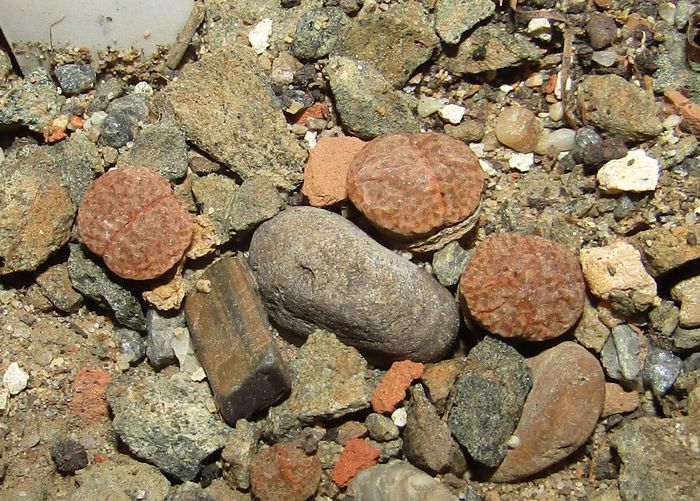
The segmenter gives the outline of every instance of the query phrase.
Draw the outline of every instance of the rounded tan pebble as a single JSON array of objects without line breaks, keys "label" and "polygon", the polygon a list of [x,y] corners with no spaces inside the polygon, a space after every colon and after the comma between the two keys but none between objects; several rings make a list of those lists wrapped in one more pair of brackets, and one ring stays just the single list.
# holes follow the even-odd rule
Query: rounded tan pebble
[{"label": "rounded tan pebble", "polygon": [[123,278],[141,280],[156,278],[174,266],[182,257],[192,240],[193,228],[192,218],[184,202],[175,195],[166,179],[150,169],[139,167],[128,167],[107,172],[93,183],[82,198],[77,219],[78,228],[82,241],[94,253],[102,257],[110,270]]},{"label": "rounded tan pebble", "polygon": [[533,112],[525,108],[518,106],[511,106],[503,109],[497,118],[495,124],[495,131],[497,139],[503,144],[520,153],[528,153],[533,152],[537,144],[542,129],[537,118]]},{"label": "rounded tan pebble", "polygon": [[510,233],[503,233],[487,238],[478,246],[460,281],[460,292],[468,311],[475,320],[490,332],[504,337],[540,341],[558,337],[574,325],[582,314],[585,298],[585,287],[579,261],[565,246],[540,237]]},{"label": "rounded tan pebble", "polygon": [[482,170],[476,157],[466,145],[444,134],[428,133],[424,134],[395,134],[383,136],[370,141],[355,157],[348,172],[347,185],[349,199],[375,226],[395,236],[407,238],[418,238],[436,233],[442,229],[456,225],[465,220],[476,211],[479,205],[484,182]]}]

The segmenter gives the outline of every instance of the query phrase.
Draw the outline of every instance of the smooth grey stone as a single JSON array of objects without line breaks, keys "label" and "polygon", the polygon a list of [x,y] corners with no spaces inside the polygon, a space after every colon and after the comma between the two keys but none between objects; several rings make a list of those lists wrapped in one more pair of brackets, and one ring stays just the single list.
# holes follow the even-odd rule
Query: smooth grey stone
[{"label": "smooth grey stone", "polygon": [[650,387],[655,395],[658,397],[665,395],[670,389],[683,369],[683,360],[674,355],[670,352],[653,346],[649,351],[646,358],[643,370],[643,380],[646,386]]},{"label": "smooth grey stone", "polygon": [[157,370],[173,364],[177,361],[172,345],[173,338],[175,329],[182,328],[186,328],[186,323],[184,310],[178,312],[174,314],[170,312],[160,312],[152,308],[147,310],[146,323],[148,335],[146,346],[146,354],[150,362]]},{"label": "smooth grey stone", "polygon": [[351,482],[347,490],[347,495],[352,497],[356,501],[392,501],[396,500],[409,501],[458,501],[457,497],[453,495],[450,491],[431,476],[406,462],[397,461],[387,464],[379,464],[361,471]]},{"label": "smooth grey stone", "polygon": [[74,288],[90,299],[94,301],[101,307],[111,310],[119,323],[134,330],[141,331],[146,331],[146,320],[140,303],[134,294],[108,276],[103,267],[94,262],[80,244],[70,244],[70,255],[68,261],[68,269],[70,278]]},{"label": "smooth grey stone", "polygon": [[456,396],[448,418],[449,427],[457,440],[469,453],[473,459],[487,466],[494,467],[499,465],[508,451],[507,441],[514,432],[520,418],[525,399],[532,386],[532,375],[522,356],[511,346],[495,338],[487,336],[469,352],[465,369],[455,383]]},{"label": "smooth grey stone", "polygon": [[435,25],[437,33],[443,41],[449,44],[456,44],[460,41],[462,34],[471,29],[480,21],[489,17],[495,12],[495,4],[490,0],[437,0],[435,7]]},{"label": "smooth grey stone", "polygon": [[96,75],[94,70],[91,65],[67,64],[55,68],[54,73],[64,93],[68,95],[78,94],[93,87],[96,80]]},{"label": "smooth grey stone", "polygon": [[638,335],[627,324],[622,324],[614,327],[606,340],[601,353],[601,361],[607,375],[614,380],[628,385],[635,386],[639,382],[641,373],[641,364],[639,358],[639,354],[641,349]]},{"label": "smooth grey stone", "polygon": [[211,398],[211,393],[206,383],[193,383],[186,374],[178,373],[173,376],[134,374],[127,373],[109,385],[105,396],[114,414],[112,428],[134,455],[157,466],[164,472],[181,481],[192,480],[198,473],[204,460],[225,445],[231,430],[214,414],[206,407],[206,401]]},{"label": "smooth grey stone", "polygon": [[376,413],[370,413],[365,420],[365,422],[370,436],[374,441],[383,442],[393,440],[399,437],[399,429],[389,417]]},{"label": "smooth grey stone", "polygon": [[432,361],[447,354],[457,335],[459,316],[456,303],[450,293],[423,270],[377,243],[349,221],[334,213],[313,207],[295,207],[286,210],[261,225],[254,233],[249,249],[249,261],[272,321],[284,329],[305,338],[317,328],[333,331],[340,340],[388,364],[395,360]]}]

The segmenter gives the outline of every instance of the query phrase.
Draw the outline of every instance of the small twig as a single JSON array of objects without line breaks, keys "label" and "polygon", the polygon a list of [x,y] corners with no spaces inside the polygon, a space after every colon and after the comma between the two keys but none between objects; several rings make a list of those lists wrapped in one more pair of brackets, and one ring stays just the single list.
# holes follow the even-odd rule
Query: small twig
[{"label": "small twig", "polygon": [[178,35],[175,42],[170,50],[165,63],[168,68],[173,70],[176,69],[183,57],[195,33],[204,20],[206,9],[204,3],[198,0],[195,3],[192,11],[187,21]]}]

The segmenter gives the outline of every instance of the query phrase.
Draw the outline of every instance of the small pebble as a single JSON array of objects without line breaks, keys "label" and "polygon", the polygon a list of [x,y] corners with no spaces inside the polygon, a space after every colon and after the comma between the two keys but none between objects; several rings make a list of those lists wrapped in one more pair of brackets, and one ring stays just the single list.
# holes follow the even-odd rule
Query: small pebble
[{"label": "small pebble", "polygon": [[422,96],[419,100],[417,106],[417,113],[420,118],[426,118],[431,115],[437,112],[446,105],[446,101],[444,99],[440,99],[426,96]]},{"label": "small pebble", "polygon": [[544,18],[534,18],[529,21],[527,28],[527,32],[530,36],[546,42],[551,41],[552,37],[552,29],[551,24],[548,19]]},{"label": "small pebble", "polygon": [[558,102],[552,103],[549,107],[549,115],[550,119],[554,121],[558,121],[562,120],[564,114],[563,105],[560,101],[556,101]]},{"label": "small pebble", "polygon": [[3,384],[10,394],[14,396],[23,391],[27,386],[29,378],[29,374],[19,366],[16,362],[12,362],[6,370],[3,376]]},{"label": "small pebble", "polygon": [[682,360],[670,352],[656,347],[652,347],[647,355],[642,373],[643,379],[646,386],[650,387],[655,395],[660,398],[669,391],[683,369],[684,364]]},{"label": "small pebble", "polygon": [[456,125],[460,123],[465,113],[465,108],[461,106],[453,104],[449,104],[444,106],[438,110],[438,113],[442,119],[451,124]]},{"label": "small pebble", "polygon": [[58,472],[62,474],[71,474],[78,470],[86,467],[88,463],[87,453],[85,447],[77,441],[71,439],[67,439],[56,444],[51,451],[51,457],[55,465]]},{"label": "small pebble", "polygon": [[518,106],[511,106],[502,110],[496,120],[495,126],[495,130],[497,138],[501,143],[521,153],[529,153],[533,151],[537,143],[541,131],[541,127],[534,113],[528,109]]},{"label": "small pebble", "polygon": [[571,129],[563,128],[551,132],[545,131],[541,136],[536,147],[535,152],[539,154],[547,154],[556,155],[562,152],[572,150],[575,142],[575,131]]},{"label": "small pebble", "polygon": [[407,412],[405,407],[400,407],[393,412],[390,417],[396,426],[401,429],[405,427],[407,423]]},{"label": "small pebble", "polygon": [[399,436],[399,430],[396,424],[389,417],[376,413],[372,413],[366,418],[365,422],[371,438],[379,442],[384,442],[392,440]]},{"label": "small pebble", "polygon": [[608,46],[614,41],[617,35],[617,27],[614,20],[606,14],[597,13],[593,13],[590,18],[586,26],[586,30],[588,34],[592,47],[596,50],[598,50]]},{"label": "small pebble", "polygon": [[609,50],[605,50],[594,52],[591,58],[594,62],[604,67],[609,67],[613,66],[616,62],[618,58],[618,53],[611,49],[607,49]]},{"label": "small pebble", "polygon": [[256,53],[257,54],[263,54],[269,46],[269,38],[272,32],[272,27],[273,23],[272,19],[266,18],[255,25],[255,27],[249,32],[248,38],[251,46]]},{"label": "small pebble", "polygon": [[94,69],[89,65],[67,64],[55,68],[54,72],[64,93],[68,95],[78,94],[94,86],[96,79],[96,75]]},{"label": "small pebble", "polygon": [[510,168],[516,170],[520,172],[528,172],[534,164],[534,153],[520,153],[514,152],[511,156],[508,163]]},{"label": "small pebble", "polygon": [[674,23],[677,9],[675,4],[668,2],[662,2],[658,4],[657,11],[661,19],[667,23],[672,26]]}]

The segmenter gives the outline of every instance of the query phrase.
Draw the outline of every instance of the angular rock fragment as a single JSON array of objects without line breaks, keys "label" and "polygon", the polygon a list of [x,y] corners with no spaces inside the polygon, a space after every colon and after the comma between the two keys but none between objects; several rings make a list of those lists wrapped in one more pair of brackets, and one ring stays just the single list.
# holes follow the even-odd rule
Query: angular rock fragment
[{"label": "angular rock fragment", "polygon": [[65,99],[58,94],[58,90],[48,73],[42,68],[37,68],[24,79],[14,82],[6,92],[0,97],[0,126],[6,126],[23,125],[36,132],[41,132],[46,127],[50,125],[52,121],[59,113],[61,105]]},{"label": "angular rock fragment", "polygon": [[321,465],[317,455],[307,455],[296,443],[282,442],[260,451],[252,459],[250,469],[250,479],[253,494],[262,501],[276,501],[282,499],[288,501],[304,501],[312,497],[316,490],[321,477]]},{"label": "angular rock fragment", "polygon": [[318,208],[296,207],[284,211],[258,228],[251,241],[249,260],[272,321],[298,335],[305,336],[318,328],[331,330],[342,341],[375,356],[385,365],[395,360],[429,361],[440,357],[449,350],[456,335],[459,319],[456,305],[450,293],[421,269],[383,247],[343,217]]},{"label": "angular rock fragment", "polygon": [[490,0],[437,0],[435,8],[435,25],[437,33],[443,41],[449,44],[458,44],[463,33],[471,29],[480,21],[492,15],[495,10],[495,4]]},{"label": "angular rock fragment", "polygon": [[186,298],[185,307],[187,322],[200,360],[206,372],[220,411],[225,420],[233,426],[239,418],[246,418],[278,401],[290,388],[289,375],[272,336],[272,331],[249,269],[244,257],[240,255],[234,258],[225,258],[211,265],[200,278],[211,282],[211,292],[194,291]]},{"label": "angular rock fragment", "polygon": [[82,295],[73,289],[70,279],[67,267],[65,263],[60,263],[49,267],[37,275],[36,280],[37,284],[41,287],[43,293],[58,310],[68,313],[73,313],[82,305],[83,299]]},{"label": "angular rock fragment", "polygon": [[390,501],[397,499],[416,501],[457,501],[458,499],[443,485],[426,473],[404,461],[398,461],[388,464],[376,465],[361,472],[353,479],[348,488],[347,494],[357,501]]},{"label": "angular rock fragment", "polygon": [[678,268],[694,260],[700,259],[700,224],[667,228],[663,226],[638,233],[630,240],[642,254],[652,276],[656,277]]},{"label": "angular rock fragment", "polygon": [[186,133],[188,139],[214,159],[245,180],[264,176],[279,188],[292,189],[302,181],[302,168],[306,155],[288,132],[284,118],[270,87],[251,50],[240,45],[207,54],[186,68],[177,80],[168,85],[165,93]]}]

